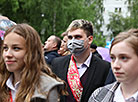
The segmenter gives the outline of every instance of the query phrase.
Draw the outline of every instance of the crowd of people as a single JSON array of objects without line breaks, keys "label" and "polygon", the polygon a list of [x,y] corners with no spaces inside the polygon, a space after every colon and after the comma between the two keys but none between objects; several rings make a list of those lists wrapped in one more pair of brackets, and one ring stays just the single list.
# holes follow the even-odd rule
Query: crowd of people
[{"label": "crowd of people", "polygon": [[78,102],[82,101],[83,102],[87,102],[92,92],[97,88],[104,85],[108,71],[110,68],[110,63],[100,59],[93,55],[90,49],[90,46],[93,40],[93,27],[92,23],[86,20],[81,20],[76,20],[72,21],[68,28],[67,27],[68,39],[67,47],[71,53],[70,55],[66,56],[60,57],[53,59],[52,64],[52,71],[59,77],[67,83],[68,89],[67,88],[69,95],[67,96],[61,97],[61,102]]},{"label": "crowd of people", "polygon": [[[73,20],[68,27],[66,31],[61,34],[62,39],[56,35],[52,35],[46,40],[43,46],[38,33],[33,27],[25,23],[17,24],[12,21],[6,17],[0,15],[0,34],[1,32],[0,41],[0,102],[138,102],[138,46],[138,29],[131,29],[127,31],[119,33],[112,42],[110,49],[111,63],[106,61],[102,59],[101,55],[96,50],[97,46],[93,42],[94,37],[93,29],[93,25],[90,21],[82,19]],[[1,23],[2,22],[11,22],[9,23]]]}]

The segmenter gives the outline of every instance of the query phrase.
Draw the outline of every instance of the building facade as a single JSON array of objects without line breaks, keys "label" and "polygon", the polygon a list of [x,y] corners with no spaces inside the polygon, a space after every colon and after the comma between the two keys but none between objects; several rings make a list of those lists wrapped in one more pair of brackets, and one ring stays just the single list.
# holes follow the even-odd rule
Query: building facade
[{"label": "building facade", "polygon": [[127,0],[105,0],[103,1],[104,11],[103,13],[104,23],[101,29],[103,31],[103,35],[111,36],[109,35],[111,32],[112,31],[107,31],[107,29],[106,25],[110,23],[109,20],[111,12],[112,13],[119,14],[123,16],[124,17],[130,16],[130,13],[128,11],[128,4]]}]

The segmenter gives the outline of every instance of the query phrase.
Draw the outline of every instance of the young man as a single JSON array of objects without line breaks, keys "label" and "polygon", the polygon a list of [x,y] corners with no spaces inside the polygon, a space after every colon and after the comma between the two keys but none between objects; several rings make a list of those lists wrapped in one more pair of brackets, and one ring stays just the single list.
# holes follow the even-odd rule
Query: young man
[{"label": "young man", "polygon": [[93,55],[90,49],[90,46],[93,40],[93,28],[92,23],[86,20],[81,19],[79,20],[74,20],[69,26],[67,30],[68,36],[68,42],[67,46],[70,51],[72,54],[70,55],[58,58],[55,58],[52,63],[52,69],[54,73],[67,82],[69,95],[61,97],[61,102],[87,102],[92,92],[97,88],[103,86],[109,70],[110,68],[110,64],[107,62],[100,59]]}]

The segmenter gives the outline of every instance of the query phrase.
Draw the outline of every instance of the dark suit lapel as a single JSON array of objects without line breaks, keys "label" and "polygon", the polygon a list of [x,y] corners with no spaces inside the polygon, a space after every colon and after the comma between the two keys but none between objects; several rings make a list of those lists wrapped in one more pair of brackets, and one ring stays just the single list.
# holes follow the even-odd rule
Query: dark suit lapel
[{"label": "dark suit lapel", "polygon": [[66,60],[65,59],[63,62],[64,64],[64,61],[66,61],[66,62],[64,65],[63,72],[64,70],[63,75],[63,77],[65,81],[67,81],[67,77],[68,69],[71,57],[70,55],[68,56],[67,56]]},{"label": "dark suit lapel", "polygon": [[92,84],[90,83],[93,83],[94,74],[96,67],[97,61],[93,55],[92,56],[89,69],[87,69],[88,71],[88,77],[84,86],[83,92],[82,96],[82,98],[84,94],[85,96],[87,94],[87,90],[89,90],[89,87],[92,87]]}]

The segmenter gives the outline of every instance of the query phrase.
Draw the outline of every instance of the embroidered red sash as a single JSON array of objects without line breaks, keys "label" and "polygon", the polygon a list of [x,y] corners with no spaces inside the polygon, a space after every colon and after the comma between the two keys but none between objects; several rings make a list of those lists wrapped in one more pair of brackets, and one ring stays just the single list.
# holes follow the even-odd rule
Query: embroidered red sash
[{"label": "embroidered red sash", "polygon": [[77,102],[80,102],[83,89],[83,87],[81,83],[79,74],[76,64],[74,60],[73,56],[72,54],[71,58],[68,70],[67,77],[68,82],[74,97],[75,98]]}]

